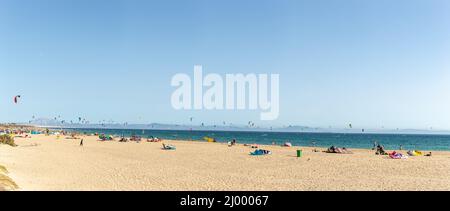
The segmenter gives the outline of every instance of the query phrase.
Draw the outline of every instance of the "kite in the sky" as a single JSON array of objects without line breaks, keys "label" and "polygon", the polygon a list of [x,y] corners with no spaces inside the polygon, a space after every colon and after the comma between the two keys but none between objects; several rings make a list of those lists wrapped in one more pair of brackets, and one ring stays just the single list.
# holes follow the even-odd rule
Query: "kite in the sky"
[{"label": "kite in the sky", "polygon": [[13,98],[15,99],[13,99],[15,104],[17,104],[19,99],[21,98],[21,95],[18,95]]}]

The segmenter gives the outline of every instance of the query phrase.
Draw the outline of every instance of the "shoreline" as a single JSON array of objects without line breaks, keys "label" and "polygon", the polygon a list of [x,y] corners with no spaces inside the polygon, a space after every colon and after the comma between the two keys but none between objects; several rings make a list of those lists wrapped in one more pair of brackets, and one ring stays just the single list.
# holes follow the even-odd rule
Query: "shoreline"
[{"label": "shoreline", "polygon": [[[0,164],[6,166],[10,172],[9,176],[18,184],[21,190],[226,190],[450,190],[450,151],[433,151],[433,157],[417,156],[402,160],[393,160],[385,156],[375,155],[374,151],[365,149],[350,149],[354,154],[331,154],[321,152],[326,148],[317,147],[320,152],[313,152],[311,147],[285,147],[270,145],[258,145],[263,149],[271,150],[273,155],[259,156],[249,156],[250,152],[256,150],[239,144],[228,148],[227,143],[212,143],[184,140],[164,140],[163,143],[176,145],[177,149],[173,151],[160,150],[162,143],[151,143],[144,140],[140,143],[132,142],[123,143],[116,141],[97,141],[98,137],[92,136],[78,136],[84,139],[84,147],[79,146],[80,139],[66,139],[63,135],[59,140],[54,136],[32,135],[32,138],[16,138],[17,147],[0,146]],[[303,149],[302,158],[296,158],[296,149]]]},{"label": "shoreline", "polygon": [[[308,134],[340,134],[338,135],[346,134],[369,135],[419,135],[417,136],[425,135],[425,136],[429,135],[434,136],[432,135],[441,136],[450,136],[450,132],[444,131],[429,132],[427,133],[423,131],[413,132],[391,132],[381,131],[377,132],[369,131],[364,132],[356,131],[277,131],[271,130],[273,131],[267,130],[248,130],[244,129],[240,130],[229,130],[223,129],[225,130],[209,129],[195,129],[191,130],[185,129],[160,128],[105,128],[98,126],[100,127],[88,127],[84,128],[74,127],[73,128],[69,127],[62,127],[63,131],[64,130],[135,130],[140,131],[144,130],[153,131],[178,131],[187,132],[191,131],[198,132],[240,132],[247,133],[245,132],[252,133],[276,133],[299,134],[303,133]],[[33,126],[39,128],[47,128],[60,131],[61,127],[53,126]]]},{"label": "shoreline", "polygon": [[[450,147],[434,140],[443,139],[450,144],[450,135],[442,134],[402,134],[380,133],[346,133],[324,132],[288,132],[266,131],[233,131],[211,130],[192,130],[164,129],[126,129],[104,128],[73,128],[67,127],[59,128],[51,126],[37,126],[27,130],[28,132],[33,131],[39,131],[44,134],[47,129],[52,133],[61,133],[81,135],[88,135],[100,134],[111,135],[117,138],[124,135],[128,138],[133,135],[144,138],[155,137],[166,139],[185,141],[195,140],[196,141],[203,141],[205,137],[216,137],[218,142],[225,143],[233,139],[237,139],[241,143],[250,144],[273,145],[280,145],[289,141],[293,146],[302,147],[321,147],[326,148],[333,146],[344,147],[354,149],[372,149],[374,142],[382,145],[387,150],[407,150],[434,151],[450,151]],[[253,138],[249,140],[248,136],[241,134],[255,134]],[[348,139],[353,143],[345,143],[339,144],[341,141]],[[292,133],[298,135],[293,137]],[[172,134],[172,132],[177,133],[177,135]],[[263,134],[259,138],[258,134]]]},{"label": "shoreline", "polygon": [[[313,134],[342,135],[364,135],[387,136],[393,135],[406,136],[441,136],[450,137],[450,135],[440,135],[436,134],[432,135],[424,134],[396,134],[358,133],[325,133],[319,132],[315,133],[305,132],[276,132],[254,131],[219,131],[197,130],[193,131],[185,130],[168,130],[148,129],[145,131],[164,132],[181,132],[185,133],[190,132],[202,132],[209,133],[213,132],[224,133],[229,132],[250,133],[254,133],[265,134],[270,133],[277,134],[275,133],[286,134]],[[424,148],[422,145],[422,148],[415,148],[416,146],[415,144],[410,144],[409,148],[406,147],[409,147],[404,145],[405,149],[399,149],[391,146],[393,144],[386,143],[381,141],[383,146],[385,144],[385,149],[390,150],[404,150],[407,148],[408,150],[433,151],[437,151],[450,152],[450,148],[444,149],[434,148],[436,149]],[[350,146],[346,146],[334,144],[316,144],[315,147],[327,148],[333,145],[341,147],[346,147],[350,149],[371,149],[371,148],[373,142],[363,147]],[[283,143],[290,142],[296,147],[312,147],[311,144],[297,144],[295,139],[278,140],[274,139],[276,142],[275,146],[279,146]],[[274,146],[266,142],[239,140],[241,143],[248,144],[255,144],[259,145]],[[81,134],[83,130],[87,131],[92,132],[94,131],[98,133],[99,129],[68,129],[74,131],[77,133]],[[168,138],[162,137],[163,139],[180,141],[193,141],[186,138],[178,138],[172,137]],[[99,134],[111,135],[113,136],[117,136],[121,133],[111,133],[103,131]],[[230,135],[229,140],[220,139],[218,143],[226,143],[232,139]],[[153,135],[144,135],[137,133],[135,134],[141,137],[153,137]],[[201,138],[197,138],[192,140],[195,141],[205,141]],[[125,129],[123,130],[141,131],[141,129]],[[317,142],[321,143],[321,140],[311,139]],[[118,129],[103,129],[106,130],[120,130]],[[372,140],[378,142],[377,138]],[[204,134],[204,136],[209,136],[208,134]],[[131,136],[126,136],[124,137],[128,138]],[[95,134],[89,134],[93,136]],[[54,131],[59,131],[55,129]],[[401,145],[396,146],[400,147]],[[367,141],[368,143],[371,141]],[[413,146],[414,148],[410,148]]]}]

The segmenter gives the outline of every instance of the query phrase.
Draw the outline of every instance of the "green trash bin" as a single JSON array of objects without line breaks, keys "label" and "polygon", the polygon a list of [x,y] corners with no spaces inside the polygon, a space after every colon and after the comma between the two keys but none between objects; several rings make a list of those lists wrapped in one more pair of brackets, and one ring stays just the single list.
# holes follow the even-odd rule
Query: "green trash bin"
[{"label": "green trash bin", "polygon": [[297,151],[297,157],[301,157],[302,155],[302,151],[303,150],[299,149]]}]

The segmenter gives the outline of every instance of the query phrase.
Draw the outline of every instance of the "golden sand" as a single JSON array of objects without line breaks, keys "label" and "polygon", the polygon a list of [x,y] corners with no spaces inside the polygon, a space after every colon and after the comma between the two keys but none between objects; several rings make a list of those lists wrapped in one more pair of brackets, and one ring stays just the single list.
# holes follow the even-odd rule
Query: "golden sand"
[{"label": "golden sand", "polygon": [[[313,152],[311,148],[303,147],[286,148],[278,146],[261,146],[261,148],[271,150],[274,154],[265,156],[250,156],[251,148],[240,145],[229,147],[225,144],[183,141],[163,141],[178,148],[174,151],[161,150],[161,143],[135,142],[120,143],[116,141],[104,142],[97,141],[97,137],[84,137],[84,147],[79,147],[79,140],[59,139],[55,136],[33,135],[33,138],[16,138],[17,148],[0,144],[0,163],[8,168],[10,177],[18,184],[21,190],[446,190],[450,190],[450,152],[434,152],[432,157],[419,156],[401,160],[394,160],[384,156],[376,156],[372,150],[353,149],[354,154],[329,154],[321,152]],[[296,149],[303,149],[303,155],[300,159],[296,157]]]},{"label": "golden sand", "polygon": [[7,169],[3,166],[0,166],[0,191],[14,190],[18,189],[18,187],[16,183],[10,178],[6,175],[8,173]]}]

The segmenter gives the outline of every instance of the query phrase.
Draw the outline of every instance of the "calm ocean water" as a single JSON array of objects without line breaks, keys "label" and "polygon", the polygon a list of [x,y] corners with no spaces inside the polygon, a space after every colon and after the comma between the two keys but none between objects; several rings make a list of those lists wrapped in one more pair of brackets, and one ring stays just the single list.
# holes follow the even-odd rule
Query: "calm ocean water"
[{"label": "calm ocean water", "polygon": [[240,143],[272,144],[273,141],[277,144],[281,144],[285,142],[290,142],[295,146],[312,146],[314,141],[316,147],[328,147],[332,145],[351,148],[372,148],[374,142],[380,143],[390,150],[397,150],[401,144],[404,149],[431,150],[444,151],[450,151],[450,135],[436,135],[394,134],[355,134],[333,133],[302,133],[280,132],[267,132],[215,131],[189,131],[167,130],[148,130],[126,129],[69,129],[84,133],[93,133],[97,132],[112,135],[125,136],[138,135],[144,138],[155,136],[163,139],[186,140],[202,140],[206,136],[215,138],[219,142],[226,142],[235,139]]}]

